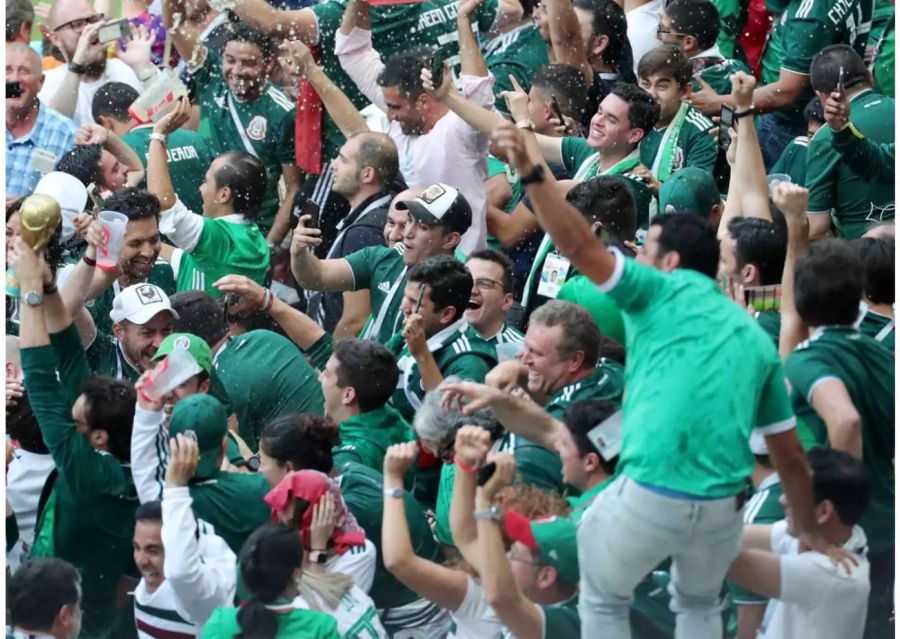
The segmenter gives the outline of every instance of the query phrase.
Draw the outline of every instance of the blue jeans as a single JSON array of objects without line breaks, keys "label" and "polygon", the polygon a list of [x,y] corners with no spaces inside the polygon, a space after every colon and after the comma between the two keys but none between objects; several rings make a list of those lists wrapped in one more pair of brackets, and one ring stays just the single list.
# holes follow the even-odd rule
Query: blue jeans
[{"label": "blue jeans", "polygon": [[799,136],[806,135],[807,129],[805,124],[793,124],[769,112],[757,118],[757,130],[765,168],[768,173],[780,157],[784,150],[793,139]]},{"label": "blue jeans", "polygon": [[581,573],[579,609],[582,625],[582,639],[630,639],[629,606],[634,588],[653,568],[668,557],[672,558],[670,593],[672,597],[670,607],[676,615],[676,639],[722,639],[722,629],[720,593],[726,572],[740,549],[742,526],[742,514],[736,497],[698,501],[666,497],[649,490],[625,476],[621,476],[600,494],[582,518],[578,533],[579,568]]}]

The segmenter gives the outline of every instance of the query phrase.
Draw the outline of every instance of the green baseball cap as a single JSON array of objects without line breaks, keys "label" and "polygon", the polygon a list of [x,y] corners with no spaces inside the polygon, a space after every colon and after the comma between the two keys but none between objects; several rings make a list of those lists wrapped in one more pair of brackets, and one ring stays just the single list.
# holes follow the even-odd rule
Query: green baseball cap
[{"label": "green baseball cap", "polygon": [[687,167],[674,172],[660,189],[659,198],[659,209],[661,213],[692,213],[707,219],[713,206],[721,202],[721,197],[714,177],[711,173],[695,167]]},{"label": "green baseball cap", "polygon": [[523,544],[533,551],[540,552],[545,561],[554,567],[562,580],[570,585],[577,586],[579,581],[579,573],[577,539],[577,526],[570,518],[554,516],[531,520],[520,513],[510,510],[505,514],[504,527],[509,538]]},{"label": "green baseball cap", "polygon": [[173,333],[165,338],[161,343],[153,357],[153,361],[159,361],[171,353],[174,349],[179,348],[189,352],[197,363],[208,375],[212,374],[213,368],[212,353],[207,343],[202,339],[195,335],[187,333]]},{"label": "green baseball cap", "polygon": [[206,478],[214,476],[219,467],[219,460],[223,440],[226,436],[228,416],[223,404],[209,394],[195,394],[181,400],[174,407],[168,428],[170,437],[192,431],[198,444],[200,456],[195,474],[195,478]]}]

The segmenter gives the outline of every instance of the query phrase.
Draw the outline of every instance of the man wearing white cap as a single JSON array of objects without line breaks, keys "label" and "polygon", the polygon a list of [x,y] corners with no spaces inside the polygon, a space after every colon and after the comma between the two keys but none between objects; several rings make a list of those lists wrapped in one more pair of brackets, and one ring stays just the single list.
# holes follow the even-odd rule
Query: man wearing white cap
[{"label": "man wearing white cap", "polygon": [[152,284],[146,283],[130,286],[122,290],[114,299],[110,317],[113,321],[113,337],[93,330],[94,336],[92,340],[85,340],[86,335],[82,329],[82,339],[88,346],[86,350],[89,365],[94,373],[134,382],[145,371],[153,368],[155,364],[152,359],[164,338],[172,332],[172,323],[179,315],[172,308],[168,297],[162,289]]}]

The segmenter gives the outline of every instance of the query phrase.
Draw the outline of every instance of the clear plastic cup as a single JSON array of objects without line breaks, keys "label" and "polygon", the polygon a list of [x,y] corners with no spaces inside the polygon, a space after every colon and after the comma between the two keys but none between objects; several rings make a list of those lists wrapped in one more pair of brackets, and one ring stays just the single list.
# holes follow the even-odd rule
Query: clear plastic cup
[{"label": "clear plastic cup", "polygon": [[524,350],[524,342],[513,342],[509,343],[503,343],[495,345],[499,363],[509,360],[516,359],[519,354]]},{"label": "clear plastic cup", "polygon": [[174,348],[171,353],[159,362],[151,372],[148,384],[142,387],[139,392],[149,401],[158,401],[187,380],[201,372],[201,367],[187,350],[180,348]]},{"label": "clear plastic cup", "polygon": [[188,94],[187,88],[171,69],[166,68],[159,72],[137,99],[131,105],[128,110],[131,117],[143,124],[151,122],[156,122],[170,111],[180,99]]},{"label": "clear plastic cup", "polygon": [[790,175],[781,173],[774,173],[767,176],[768,189],[770,197],[773,197],[776,186],[783,182],[792,183],[792,179]]},{"label": "clear plastic cup", "polygon": [[129,220],[127,216],[119,212],[113,211],[101,211],[98,217],[102,233],[106,239],[107,245],[98,249],[97,266],[102,269],[108,271],[116,268],[123,243],[127,224]]}]

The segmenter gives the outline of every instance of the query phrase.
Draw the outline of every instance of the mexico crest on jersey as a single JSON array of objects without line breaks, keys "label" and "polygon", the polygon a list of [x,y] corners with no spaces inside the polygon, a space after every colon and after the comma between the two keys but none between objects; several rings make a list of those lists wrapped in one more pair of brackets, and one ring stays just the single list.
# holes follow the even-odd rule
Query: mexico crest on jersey
[{"label": "mexico crest on jersey", "polygon": [[257,115],[251,120],[246,130],[249,138],[259,141],[264,139],[266,135],[267,125],[267,120],[262,116]]}]

